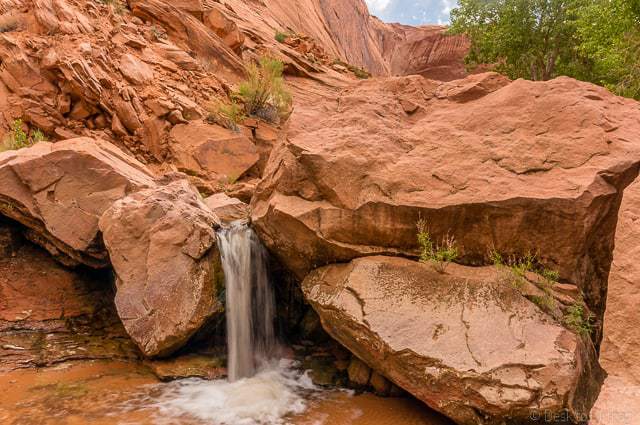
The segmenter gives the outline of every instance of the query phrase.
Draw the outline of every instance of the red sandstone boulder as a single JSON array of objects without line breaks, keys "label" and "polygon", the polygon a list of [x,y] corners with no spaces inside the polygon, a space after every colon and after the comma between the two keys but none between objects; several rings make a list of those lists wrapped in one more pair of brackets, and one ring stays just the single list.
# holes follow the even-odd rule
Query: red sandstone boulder
[{"label": "red sandstone boulder", "polygon": [[231,131],[216,125],[211,125],[201,122],[191,122],[193,123],[176,125],[170,132],[170,149],[176,166],[179,170],[191,175],[197,175],[206,178],[211,181],[220,181],[226,183],[233,183],[256,163],[260,158],[256,147],[253,142],[241,133]]},{"label": "red sandstone boulder", "polygon": [[[436,243],[449,234],[456,239],[462,264],[489,264],[489,252],[494,249],[506,257],[537,253],[539,261],[549,269],[558,270],[563,281],[577,283],[600,322],[604,312],[607,281],[613,247],[615,226],[623,189],[637,177],[640,160],[638,140],[640,113],[636,102],[617,97],[600,87],[563,77],[548,82],[510,81],[489,73],[458,82],[440,83],[415,76],[362,82],[336,93],[328,93],[296,108],[290,123],[289,141],[275,147],[252,203],[252,220],[262,240],[300,279],[316,267],[373,254],[417,256],[416,221],[424,218]],[[600,341],[600,330],[596,331],[595,342]],[[416,106],[407,111],[409,101]]]},{"label": "red sandstone boulder", "polygon": [[215,236],[215,228],[220,224],[186,180],[178,180],[168,184],[140,191],[117,201],[100,218],[100,227],[117,279],[116,307],[127,331],[145,355],[150,356],[168,355],[180,347],[213,315],[224,310],[218,295],[222,286],[219,259]]},{"label": "red sandstone boulder", "polygon": [[224,223],[230,223],[241,220],[248,221],[250,215],[249,206],[237,198],[232,198],[224,193],[218,193],[204,199],[204,202],[215,215]]},{"label": "red sandstone boulder", "polygon": [[25,225],[29,230],[28,237],[45,248],[65,264],[83,263],[92,267],[102,267],[108,265],[108,257],[99,234],[98,221],[102,214],[117,200],[135,191],[155,185],[153,178],[144,166],[111,144],[97,139],[78,138],[52,144],[44,142],[39,143],[30,148],[0,153],[0,214],[7,216]]},{"label": "red sandstone boulder", "polygon": [[451,265],[447,274],[438,273],[432,266],[398,258],[374,256],[354,260],[350,263],[327,266],[313,271],[303,282],[303,292],[318,314],[326,331],[371,367],[436,410],[465,425],[516,423],[527,423],[535,415],[561,415],[565,410],[573,423],[585,419],[597,397],[604,375],[597,362],[597,355],[590,339],[580,337],[554,320],[507,282],[502,281],[493,267],[475,268]]},{"label": "red sandstone boulder", "polygon": [[220,37],[228,47],[237,52],[240,51],[245,39],[244,34],[239,29],[236,23],[225,14],[224,11],[215,7],[207,12],[204,18],[204,23]]}]

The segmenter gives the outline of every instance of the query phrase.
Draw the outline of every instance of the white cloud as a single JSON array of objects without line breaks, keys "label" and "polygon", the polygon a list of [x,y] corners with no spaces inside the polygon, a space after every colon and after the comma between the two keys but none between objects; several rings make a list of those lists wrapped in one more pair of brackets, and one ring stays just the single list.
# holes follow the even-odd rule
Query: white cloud
[{"label": "white cloud", "polygon": [[451,10],[457,6],[458,0],[365,0],[370,9],[371,13],[388,22],[398,22],[417,25],[428,23],[448,24]]},{"label": "white cloud", "polygon": [[391,1],[392,0],[366,0],[366,2],[369,8],[372,13],[379,13],[385,10],[389,5]]}]

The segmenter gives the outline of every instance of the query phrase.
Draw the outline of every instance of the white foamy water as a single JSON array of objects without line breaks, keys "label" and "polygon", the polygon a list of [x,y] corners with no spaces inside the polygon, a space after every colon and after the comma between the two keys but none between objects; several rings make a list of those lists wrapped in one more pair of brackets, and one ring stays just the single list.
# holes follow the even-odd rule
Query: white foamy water
[{"label": "white foamy water", "polygon": [[286,360],[274,361],[273,357],[277,349],[274,327],[275,303],[267,269],[267,253],[252,229],[243,223],[237,223],[228,228],[222,229],[217,234],[225,280],[228,365],[228,380],[206,381],[191,379],[174,382],[165,386],[153,405],[162,414],[157,423],[173,423],[178,418],[191,418],[213,425],[284,425],[288,416],[302,413],[306,408],[305,396],[316,389],[307,375],[295,370],[293,362]]},{"label": "white foamy water", "polygon": [[212,425],[284,425],[288,423],[286,418],[291,415],[299,414],[305,411],[307,406],[305,397],[317,390],[306,373],[297,372],[290,361],[282,360],[277,364],[271,364],[252,377],[244,378],[231,382],[225,380],[213,381],[205,381],[194,379],[178,381],[168,384],[160,397],[154,403],[164,418],[159,422],[174,423],[171,418],[182,417],[186,415]]},{"label": "white foamy water", "polygon": [[237,223],[228,228],[221,229],[217,235],[225,278],[228,357],[228,375],[230,381],[253,376],[255,372],[271,359],[275,352],[276,342],[274,327],[275,307],[274,297],[268,275],[267,264],[267,253],[257,236],[247,224]]}]

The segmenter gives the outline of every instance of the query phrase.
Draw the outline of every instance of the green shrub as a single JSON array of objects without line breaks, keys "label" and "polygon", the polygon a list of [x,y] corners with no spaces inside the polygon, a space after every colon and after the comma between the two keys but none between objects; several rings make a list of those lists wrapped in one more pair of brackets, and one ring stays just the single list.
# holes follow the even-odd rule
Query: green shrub
[{"label": "green shrub", "polygon": [[239,129],[238,124],[240,124],[245,117],[244,111],[242,106],[232,99],[229,103],[219,102],[212,107],[209,112],[209,119],[214,122],[227,128],[236,131]]},{"label": "green shrub", "polygon": [[353,67],[351,70],[358,79],[366,79],[370,78],[371,75],[368,72],[361,68],[357,67]]},{"label": "green shrub", "polygon": [[288,37],[288,35],[287,34],[280,31],[276,31],[275,36],[275,40],[279,42],[280,43],[284,43]]},{"label": "green shrub", "polygon": [[560,274],[556,271],[544,268],[539,265],[536,255],[529,252],[522,257],[511,256],[505,263],[501,254],[494,250],[489,252],[489,257],[495,266],[500,267],[506,266],[507,270],[511,271],[506,278],[513,287],[519,290],[523,289],[526,284],[528,272],[536,273],[543,277],[543,280],[538,282],[537,286],[544,292],[543,296],[531,297],[534,302],[542,307],[551,308],[555,306],[555,300],[552,294],[552,289],[553,283],[557,282]]},{"label": "green shrub", "polygon": [[533,295],[528,298],[541,309],[544,311],[548,312],[554,309],[556,305],[553,297],[550,294],[546,293],[542,295]]},{"label": "green shrub", "polygon": [[11,129],[0,144],[0,151],[16,150],[29,147],[39,142],[48,140],[40,129],[33,130],[30,137],[23,129],[23,121],[20,119],[15,119],[11,125]]},{"label": "green shrub", "polygon": [[249,115],[259,117],[271,122],[277,123],[290,109],[292,101],[291,95],[286,88],[283,76],[284,64],[280,61],[276,59],[267,57],[262,57],[258,64],[250,63],[247,67],[247,80],[240,84],[234,96],[243,102],[245,107],[245,112]]},{"label": "green shrub", "polygon": [[567,313],[564,319],[566,325],[578,334],[582,336],[589,336],[593,330],[593,322],[594,316],[587,311],[582,300],[576,302],[568,308]]},{"label": "green shrub", "polygon": [[492,262],[495,266],[502,266],[504,265],[504,261],[501,254],[495,250],[493,250],[489,252],[489,257]]},{"label": "green shrub", "polygon": [[31,136],[31,140],[32,144],[35,144],[39,142],[45,142],[48,140],[47,139],[43,132],[39,129],[35,129],[32,133]]},{"label": "green shrub", "polygon": [[435,246],[431,239],[427,224],[425,220],[420,219],[417,224],[417,228],[418,232],[417,237],[421,250],[420,257],[420,261],[426,263],[433,262],[436,269],[439,273],[444,273],[449,264],[458,258],[458,250],[453,237],[448,235],[444,238],[439,246]]}]

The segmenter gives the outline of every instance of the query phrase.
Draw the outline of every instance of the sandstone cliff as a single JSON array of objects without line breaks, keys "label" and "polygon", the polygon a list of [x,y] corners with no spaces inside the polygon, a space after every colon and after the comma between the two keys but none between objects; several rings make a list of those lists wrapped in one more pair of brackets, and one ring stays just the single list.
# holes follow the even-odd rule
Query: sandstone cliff
[{"label": "sandstone cliff", "polygon": [[[624,323],[634,312],[636,271],[633,264],[637,183],[627,198],[622,193],[637,177],[640,161],[638,102],[615,97],[603,88],[566,78],[546,82],[512,81],[493,72],[467,76],[462,59],[468,46],[465,38],[446,36],[444,27],[386,24],[369,15],[363,0],[210,0],[99,2],[86,0],[0,0],[0,14],[14,23],[0,33],[0,138],[17,131],[29,138],[42,133],[49,139],[29,148],[0,153],[0,289],[0,335],[2,368],[47,365],[71,358],[162,356],[176,352],[222,313],[222,289],[215,230],[223,221],[250,216],[257,232],[282,267],[293,274],[326,331],[353,354],[351,375],[389,395],[395,384],[462,424],[526,421],[536,411],[568,412],[575,423],[589,414],[603,379],[597,352],[602,340],[604,366],[620,375],[637,374],[633,357],[638,350],[637,333]],[[245,64],[266,55],[280,59],[294,99],[293,110],[278,123],[251,116],[229,127],[215,119],[214,105],[230,101],[232,90],[245,76]],[[457,265],[441,270],[421,257],[416,224],[424,219],[436,244],[453,238],[458,246]],[[53,277],[42,295],[52,299],[44,308],[30,309],[40,292],[28,285],[45,286],[33,267],[45,270]],[[513,263],[535,257],[520,275],[494,259],[496,254]],[[55,350],[43,353],[38,342],[49,329],[57,332]],[[88,335],[81,342],[71,337],[76,328]],[[80,343],[92,347],[84,354],[72,350]],[[567,322],[570,311],[583,327]]]}]

